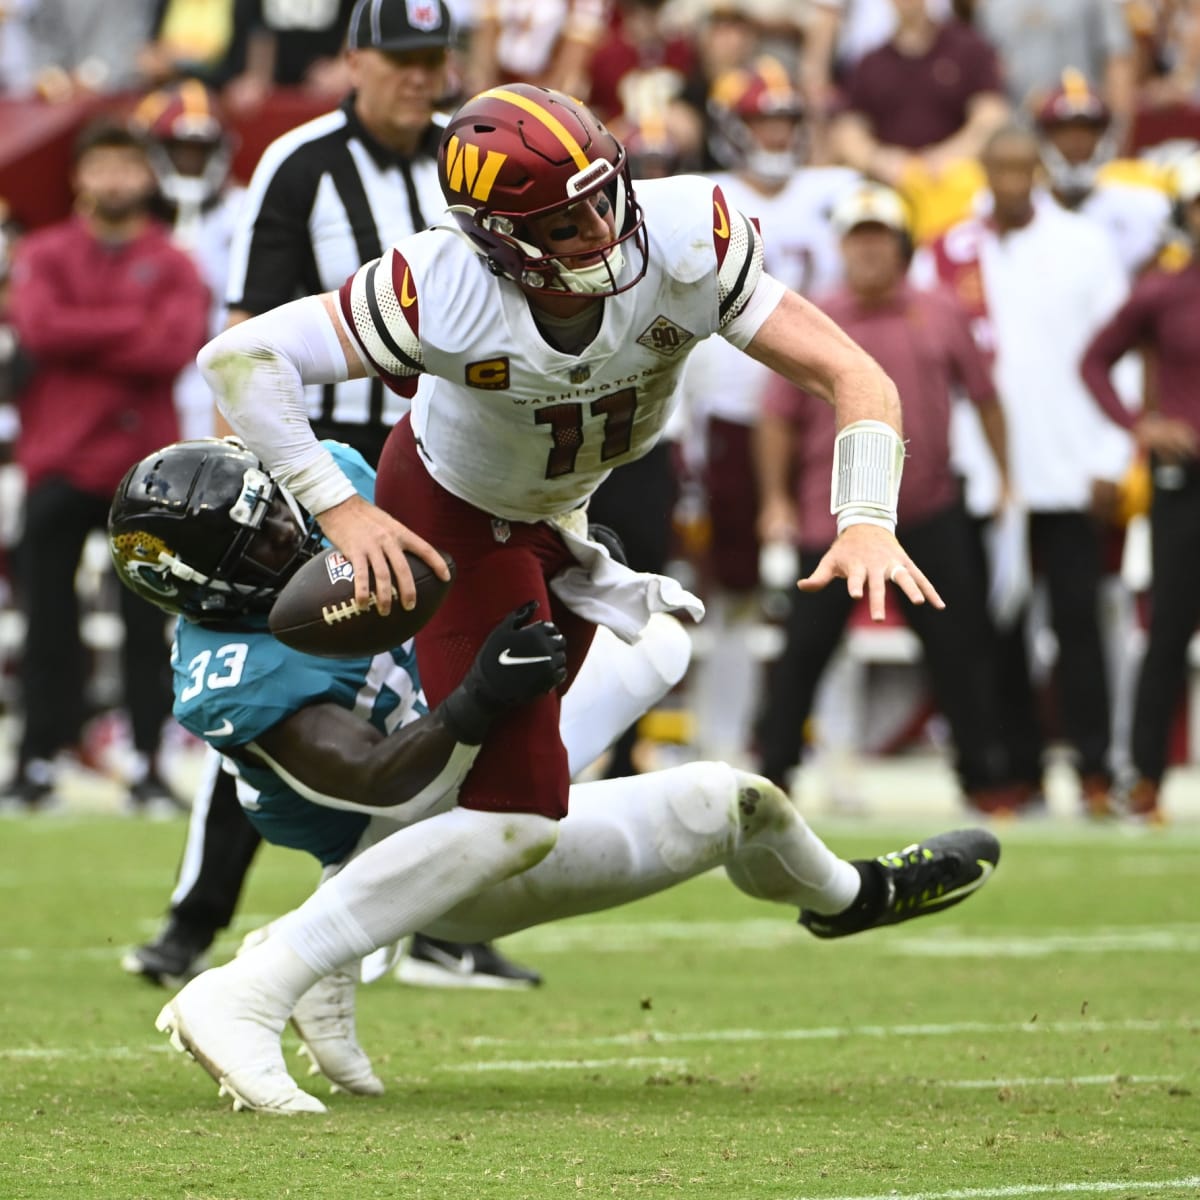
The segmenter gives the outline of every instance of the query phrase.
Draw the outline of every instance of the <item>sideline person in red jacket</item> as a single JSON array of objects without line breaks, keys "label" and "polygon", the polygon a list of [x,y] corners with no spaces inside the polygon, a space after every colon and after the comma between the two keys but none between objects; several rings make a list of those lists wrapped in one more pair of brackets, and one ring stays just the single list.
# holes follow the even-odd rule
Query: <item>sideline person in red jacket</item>
[{"label": "sideline person in red jacket", "polygon": [[[54,790],[53,756],[76,741],[84,718],[85,665],[74,580],[86,538],[92,529],[104,529],[110,498],[129,465],[179,436],[171,391],[175,377],[205,341],[209,295],[189,258],[171,244],[167,230],[148,215],[155,180],[142,141],[125,127],[107,122],[86,127],[76,145],[73,174],[77,210],[69,220],[30,234],[17,249],[12,278],[11,315],[20,343],[33,362],[32,378],[18,399],[20,426],[15,456],[26,480],[24,531],[17,564],[19,593],[28,624],[22,667],[25,724],[15,776],[3,797],[32,809],[49,802]],[[154,770],[161,730],[171,704],[163,618],[157,610],[119,588],[125,631],[122,654],[123,685],[137,754],[129,781],[132,806],[161,806],[173,800]]]}]

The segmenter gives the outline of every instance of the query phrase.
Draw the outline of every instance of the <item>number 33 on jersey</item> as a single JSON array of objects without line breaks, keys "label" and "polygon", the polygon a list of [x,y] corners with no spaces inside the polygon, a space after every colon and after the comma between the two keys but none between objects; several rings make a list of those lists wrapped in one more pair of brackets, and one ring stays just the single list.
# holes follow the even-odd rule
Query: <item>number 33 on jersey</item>
[{"label": "number 33 on jersey", "polygon": [[603,320],[595,339],[577,356],[550,347],[538,330],[523,291],[491,274],[470,245],[452,228],[442,225],[405,239],[351,276],[339,294],[342,312],[372,369],[391,387],[413,397],[412,422],[428,470],[448,491],[478,508],[509,520],[536,521],[579,506],[612,468],[646,453],[666,424],[686,355],[699,341],[722,330],[741,312],[762,275],[762,244],[753,222],[728,206],[720,189],[697,176],[637,183],[637,196],[650,231],[648,273],[637,286],[603,300]]}]

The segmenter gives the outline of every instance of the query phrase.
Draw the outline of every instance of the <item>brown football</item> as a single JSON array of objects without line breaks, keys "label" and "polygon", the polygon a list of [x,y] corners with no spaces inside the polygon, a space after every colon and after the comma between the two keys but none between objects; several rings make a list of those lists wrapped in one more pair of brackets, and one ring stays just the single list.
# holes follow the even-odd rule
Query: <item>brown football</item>
[{"label": "brown football", "polygon": [[416,590],[415,608],[406,611],[395,598],[390,613],[384,617],[378,612],[373,591],[367,608],[359,608],[353,599],[354,583],[353,568],[339,551],[329,548],[309,561],[284,585],[269,614],[269,630],[280,642],[306,653],[331,658],[361,657],[389,651],[411,638],[434,615],[452,584],[456,569],[450,556],[442,554],[450,569],[450,581],[440,580],[423,560],[406,551]]}]

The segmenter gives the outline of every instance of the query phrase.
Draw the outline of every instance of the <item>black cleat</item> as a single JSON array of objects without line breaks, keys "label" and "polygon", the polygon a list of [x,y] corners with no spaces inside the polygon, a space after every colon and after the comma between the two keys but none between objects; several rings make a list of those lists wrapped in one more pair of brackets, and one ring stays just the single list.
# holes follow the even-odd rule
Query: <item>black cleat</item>
[{"label": "black cleat", "polygon": [[208,967],[207,952],[212,940],[212,935],[191,930],[174,921],[169,921],[156,939],[125,954],[121,961],[122,968],[130,974],[139,975],[152,983],[177,989]]},{"label": "black cleat", "polygon": [[146,816],[156,820],[164,820],[186,814],[188,810],[171,789],[156,773],[150,772],[136,783],[130,785],[128,790],[127,809],[128,813]]},{"label": "black cleat", "polygon": [[537,972],[508,960],[489,943],[459,944],[415,934],[407,951],[395,969],[395,977],[401,982],[414,986],[452,988],[526,989],[542,984],[542,976]]},{"label": "black cleat", "polygon": [[[803,909],[799,922],[819,938],[837,938],[935,913],[961,902],[987,882],[999,861],[1001,844],[985,829],[975,828],[944,833],[872,860],[854,862],[864,878],[864,890],[850,908],[831,916]],[[875,888],[868,885],[868,873],[874,873],[880,886]]]}]

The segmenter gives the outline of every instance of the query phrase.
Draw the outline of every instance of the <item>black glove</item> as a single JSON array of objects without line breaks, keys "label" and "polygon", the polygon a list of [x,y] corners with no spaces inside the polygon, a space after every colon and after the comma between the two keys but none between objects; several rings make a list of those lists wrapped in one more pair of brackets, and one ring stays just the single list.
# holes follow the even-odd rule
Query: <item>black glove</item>
[{"label": "black glove", "polygon": [[531,601],[502,620],[489,635],[461,684],[443,701],[438,710],[458,742],[476,746],[483,741],[492,720],[499,715],[555,688],[566,678],[566,646],[564,637],[553,623],[545,621],[526,624],[538,605]]},{"label": "black glove", "polygon": [[622,565],[628,565],[628,559],[624,544],[618,533],[609,526],[598,523],[590,523],[588,527],[588,537],[607,549],[612,559]]}]

